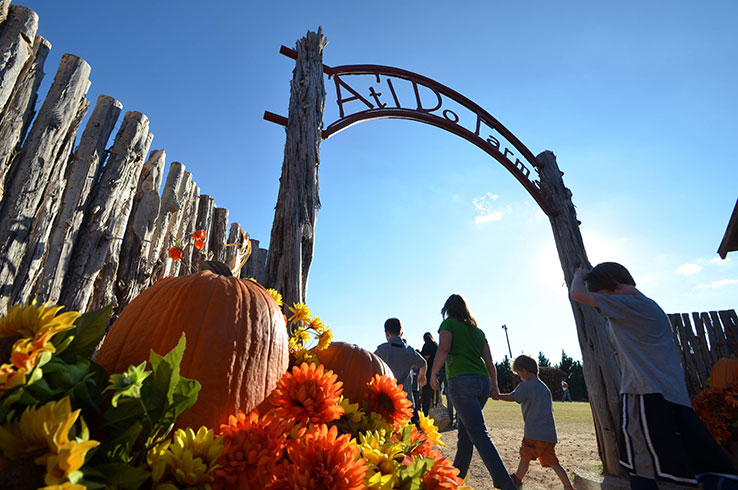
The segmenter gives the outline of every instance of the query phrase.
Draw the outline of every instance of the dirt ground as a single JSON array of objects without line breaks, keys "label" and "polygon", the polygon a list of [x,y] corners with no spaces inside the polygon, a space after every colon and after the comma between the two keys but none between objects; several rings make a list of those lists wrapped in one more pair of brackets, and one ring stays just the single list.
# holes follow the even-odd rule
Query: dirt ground
[{"label": "dirt ground", "polygon": [[[554,402],[554,411],[557,427],[558,442],[556,450],[560,463],[574,484],[574,471],[578,469],[599,470],[601,462],[598,456],[596,440],[588,404],[581,402],[568,403]],[[491,436],[509,472],[516,470],[519,460],[519,449],[523,434],[522,416],[514,418],[500,414],[496,417],[495,411],[501,402],[490,402],[485,409],[485,416]],[[541,490],[560,489],[564,487],[552,469],[543,469],[537,461],[530,464],[530,468],[523,481],[523,488],[527,490]],[[486,490],[492,488],[492,479],[475,449],[466,482],[475,490]],[[457,438],[457,431],[447,429],[441,432],[442,440],[447,446],[442,450],[444,455],[453,461],[456,450]],[[571,417],[563,415],[573,407],[579,409],[580,414],[589,414],[589,417],[583,416]],[[557,416],[557,412],[561,412],[563,416]],[[499,419],[497,424],[495,418]]]}]

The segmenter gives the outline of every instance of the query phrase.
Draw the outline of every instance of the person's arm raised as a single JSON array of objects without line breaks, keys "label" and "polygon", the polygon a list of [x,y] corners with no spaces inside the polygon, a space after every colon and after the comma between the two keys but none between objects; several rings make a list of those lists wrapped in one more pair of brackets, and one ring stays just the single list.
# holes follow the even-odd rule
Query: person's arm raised
[{"label": "person's arm raised", "polygon": [[588,271],[582,268],[578,268],[575,272],[570,289],[570,295],[572,299],[580,303],[595,307],[599,307],[596,298],[587,290],[585,282],[585,278]]}]

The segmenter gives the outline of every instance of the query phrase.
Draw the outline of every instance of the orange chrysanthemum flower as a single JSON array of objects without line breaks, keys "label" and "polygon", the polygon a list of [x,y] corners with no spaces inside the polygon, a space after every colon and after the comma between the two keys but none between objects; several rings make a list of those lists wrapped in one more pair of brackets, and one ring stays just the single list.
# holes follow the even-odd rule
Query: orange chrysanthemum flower
[{"label": "orange chrysanthemum flower", "polygon": [[406,394],[401,387],[397,385],[395,379],[387,376],[381,376],[377,374],[370,381],[367,386],[367,392],[365,396],[367,404],[366,412],[376,412],[397,428],[405,424],[412,415],[412,404],[407,398]]},{"label": "orange chrysanthemum flower", "polygon": [[203,229],[198,229],[200,230],[195,230],[192,235],[191,235],[193,239],[197,240],[201,240],[207,237],[207,232]]},{"label": "orange chrysanthemum flower", "polygon": [[319,424],[328,422],[338,419],[343,413],[343,409],[339,403],[339,397],[342,391],[342,382],[337,382],[337,376],[331,370],[325,371],[323,364],[317,367],[313,364],[302,363],[299,367],[293,367],[292,373],[288,372],[283,375],[272,394],[270,403],[275,407],[274,412],[275,416],[298,424],[303,423]]},{"label": "orange chrysanthemum flower", "polygon": [[465,482],[463,479],[458,477],[459,469],[454,467],[448,458],[440,457],[440,454],[436,454],[433,466],[423,476],[422,481],[426,490],[456,489]]},{"label": "orange chrysanthemum flower", "polygon": [[[411,425],[411,429],[410,446],[411,450],[407,452],[407,456],[433,457],[432,454],[435,454],[434,445],[433,441],[428,436],[425,432],[419,431],[415,425]],[[402,442],[402,434],[399,432],[395,432],[392,436],[396,442]]]},{"label": "orange chrysanthemum flower", "polygon": [[201,250],[203,249],[205,245],[205,241],[202,239],[196,239],[194,242],[194,246],[197,250]]},{"label": "orange chrysanthemum flower", "polygon": [[168,255],[171,259],[175,261],[182,260],[184,256],[184,253],[182,249],[178,247],[174,246],[171,246],[168,251]]},{"label": "orange chrysanthemum flower", "polygon": [[215,488],[236,488],[248,490],[261,490],[270,482],[274,480],[276,462],[281,459],[286,445],[286,436],[282,426],[275,420],[270,417],[260,417],[255,409],[249,415],[239,412],[237,416],[229,416],[229,424],[221,426],[224,445],[221,454],[217,461],[218,467],[213,472]]},{"label": "orange chrysanthemum flower", "polygon": [[162,277],[157,279],[156,282],[157,283],[161,281],[163,281],[171,278],[171,277],[169,274],[168,276]]},{"label": "orange chrysanthemum flower", "polygon": [[365,488],[364,480],[367,469],[366,461],[359,457],[360,449],[350,438],[349,434],[338,436],[337,428],[333,425],[329,430],[326,424],[321,424],[287,447],[288,460],[276,466],[276,480],[265,488],[273,490],[286,489],[321,490],[325,489],[340,490],[357,490]]}]

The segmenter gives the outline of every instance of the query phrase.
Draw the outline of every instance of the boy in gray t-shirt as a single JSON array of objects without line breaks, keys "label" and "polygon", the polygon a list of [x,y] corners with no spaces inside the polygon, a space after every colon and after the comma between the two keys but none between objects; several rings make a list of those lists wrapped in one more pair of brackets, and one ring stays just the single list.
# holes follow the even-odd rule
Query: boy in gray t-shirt
[{"label": "boy in gray t-shirt", "polygon": [[580,268],[575,271],[570,293],[573,300],[597,308],[602,316],[607,319],[613,344],[621,371],[621,397],[620,464],[630,472],[631,489],[657,489],[656,478],[683,484],[699,485],[705,489],[738,489],[738,476],[729,459],[692,410],[683,372],[668,318],[657,303],[643,295],[635,286],[635,281],[625,267],[613,262],[604,262],[589,271]]},{"label": "boy in gray t-shirt", "polygon": [[555,452],[557,437],[553,413],[552,397],[549,389],[538,377],[538,366],[536,361],[529,356],[521,355],[514,360],[512,369],[523,381],[509,394],[499,394],[497,399],[520,403],[524,421],[524,436],[519,453],[520,457],[518,468],[511,476],[514,484],[519,487],[528,470],[530,461],[538,459],[542,467],[552,467],[564,486],[564,490],[573,490],[572,485],[565,471],[560,465]]}]

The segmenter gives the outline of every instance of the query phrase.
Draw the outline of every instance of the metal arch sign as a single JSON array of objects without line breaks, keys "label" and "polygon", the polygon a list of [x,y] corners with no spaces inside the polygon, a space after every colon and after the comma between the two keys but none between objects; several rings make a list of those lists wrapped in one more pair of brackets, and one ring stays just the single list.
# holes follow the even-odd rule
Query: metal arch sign
[{"label": "metal arch sign", "polygon": [[[326,139],[359,122],[389,118],[413,120],[442,128],[471,142],[501,163],[525,188],[546,214],[550,216],[554,214],[543,197],[539,182],[531,177],[531,171],[540,165],[531,152],[520,140],[485,110],[467,98],[452,89],[424,76],[398,68],[379,65],[346,65],[334,67],[323,65],[323,70],[334,83],[338,118],[323,129],[322,138]],[[287,126],[287,118],[265,111],[264,119]],[[280,53],[297,60],[297,52],[282,45]]]}]

